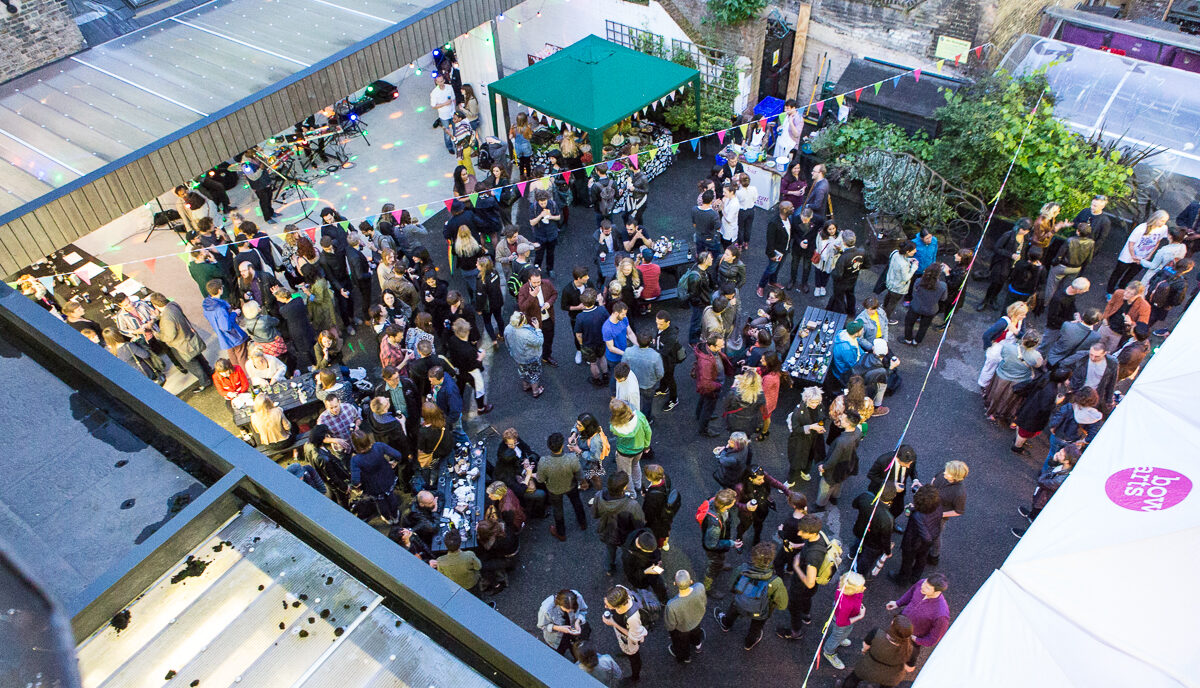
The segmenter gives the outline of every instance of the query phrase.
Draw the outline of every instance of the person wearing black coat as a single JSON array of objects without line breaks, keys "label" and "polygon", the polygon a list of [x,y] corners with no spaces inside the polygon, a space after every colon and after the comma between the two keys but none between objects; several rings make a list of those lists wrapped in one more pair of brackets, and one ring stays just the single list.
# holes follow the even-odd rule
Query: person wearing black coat
[{"label": "person wearing black coat", "polygon": [[670,411],[678,402],[678,387],[675,375],[675,368],[680,362],[681,353],[686,359],[686,350],[679,340],[679,328],[671,323],[671,318],[668,311],[664,310],[656,314],[656,327],[653,344],[654,348],[661,356],[664,370],[662,378],[659,383],[658,393],[667,395],[663,411]]},{"label": "person wearing black coat", "polygon": [[502,337],[504,328],[507,324],[503,318],[504,294],[504,283],[500,272],[489,266],[486,271],[481,269],[480,273],[476,280],[474,299],[477,313],[483,317],[484,328],[491,340],[497,343]]},{"label": "person wearing black coat", "polygon": [[662,552],[651,529],[643,527],[631,533],[625,540],[622,556],[622,566],[626,579],[634,590],[648,589],[653,591],[659,602],[665,604],[667,600],[667,592],[661,573],[653,573],[662,569]]},{"label": "person wearing black coat", "polygon": [[[885,452],[878,457],[868,472],[868,491],[876,495],[887,481],[895,490],[897,497],[890,506],[892,515],[898,518],[903,511],[910,487],[914,488],[920,485],[917,475],[916,452],[910,445],[904,444],[895,452]],[[893,455],[897,461],[892,465]]]},{"label": "person wearing black coat", "polygon": [[764,295],[764,290],[769,283],[778,286],[779,279],[778,274],[784,259],[788,255],[791,236],[791,226],[793,211],[793,205],[788,201],[783,201],[778,206],[778,212],[771,217],[766,226],[765,252],[767,260],[766,267],[757,287],[757,294],[761,299]]},{"label": "person wearing black coat", "polygon": [[1114,355],[1106,353],[1100,342],[1092,345],[1086,353],[1081,352],[1063,362],[1063,367],[1068,367],[1071,371],[1071,377],[1069,381],[1071,390],[1081,390],[1086,386],[1089,364],[1094,363],[1098,365],[1103,361],[1105,368],[1098,383],[1093,387],[1099,395],[1099,409],[1106,413],[1111,412],[1114,402],[1114,392],[1117,379],[1118,363]]},{"label": "person wearing black coat", "polygon": [[[1026,257],[1014,265],[1008,277],[1007,293],[1002,304],[1004,308],[1017,301],[1028,301],[1036,294],[1041,294],[1044,288],[1048,274],[1046,269],[1041,260],[1043,252],[1039,246],[1033,246],[1028,251]],[[1044,309],[1045,305],[1042,299],[1036,298],[1030,310],[1035,314],[1040,314]]]},{"label": "person wearing black coat", "polygon": [[479,224],[474,213],[466,203],[456,198],[452,203],[450,209],[451,216],[446,222],[443,231],[444,238],[448,241],[454,241],[460,226],[466,225],[478,241],[482,242]]},{"label": "person wearing black coat", "polygon": [[488,466],[487,477],[489,482],[496,481],[504,482],[513,493],[517,495],[523,508],[531,518],[544,518],[547,512],[548,496],[545,490],[533,483],[535,488],[531,491],[521,477],[525,473],[523,463],[528,460],[532,465],[531,475],[535,475],[539,456],[521,439],[516,435],[516,431],[510,428],[511,432],[504,431],[515,440],[510,447],[510,437],[503,438],[496,450],[494,462]]},{"label": "person wearing black coat", "polygon": [[367,310],[371,302],[373,282],[376,282],[370,263],[359,247],[358,239],[351,239],[346,252],[346,263],[348,268],[349,288],[354,309],[356,320],[365,320],[367,316]]},{"label": "person wearing black coat", "polygon": [[672,491],[670,478],[666,475],[661,466],[654,464],[649,464],[643,467],[643,475],[648,484],[643,497],[643,512],[647,526],[657,539],[659,546],[665,550],[669,550],[669,538],[673,521],[673,514],[669,514],[668,507],[670,495]]},{"label": "person wearing black coat", "polygon": [[842,232],[842,241],[845,247],[835,263],[831,272],[831,295],[826,309],[846,314],[850,317],[855,317],[856,309],[855,291],[860,273],[867,265],[865,250],[856,246],[856,237],[853,231],[846,230]]},{"label": "person wearing black coat", "polygon": [[279,305],[278,311],[283,335],[288,345],[288,351],[294,356],[297,369],[304,371],[315,365],[313,350],[316,340],[316,333],[312,325],[304,298],[293,298],[291,291],[277,287],[274,292]]},{"label": "person wearing black coat", "polygon": [[[808,281],[813,265],[811,259],[819,227],[814,220],[812,209],[802,208],[793,212],[790,224],[790,275],[787,289],[799,288],[803,292],[808,293]],[[803,265],[800,284],[795,283],[799,265]]]},{"label": "person wearing black coat", "polygon": [[494,255],[494,247],[498,237],[503,228],[504,221],[499,203],[495,197],[488,182],[484,181],[479,183],[476,188],[478,195],[472,212],[474,221],[479,233],[483,236],[482,245],[489,255]]},{"label": "person wearing black coat", "polygon": [[339,253],[337,243],[332,237],[324,236],[320,239],[317,264],[324,276],[328,281],[333,294],[335,303],[342,321],[347,327],[348,332],[354,333],[352,322],[356,322],[351,294],[351,281],[346,259],[346,250],[344,246]]},{"label": "person wearing black coat", "polygon": [[[902,500],[898,500],[894,487],[887,486],[883,488],[877,508],[875,504],[876,492],[866,491],[857,496],[852,503],[857,515],[852,531],[856,542],[861,544],[862,548],[858,558],[860,573],[869,577],[872,569],[881,556],[892,552],[892,538],[895,526],[894,505],[900,501],[903,510]],[[858,550],[856,544],[850,551]]]},{"label": "person wearing black coat", "polygon": [[327,237],[331,239],[334,251],[339,257],[344,259],[346,249],[348,245],[348,235],[346,230],[340,223],[348,221],[331,207],[326,207],[321,211],[320,216],[322,223],[319,233],[317,243],[322,239]]},{"label": "person wearing black coat", "polygon": [[1013,228],[999,237],[994,244],[988,272],[989,285],[983,299],[976,308],[977,311],[997,308],[995,300],[1008,281],[1010,271],[1017,262],[1024,259],[1030,245],[1029,232],[1032,225],[1028,218],[1021,218]]},{"label": "person wearing black coat", "polygon": [[1038,435],[1045,429],[1055,409],[1066,397],[1066,384],[1073,372],[1069,366],[1055,367],[1050,374],[1037,377],[1030,381],[1030,387],[1026,392],[1015,417],[1017,428],[1014,443],[1010,450],[1016,453],[1026,453],[1024,446],[1028,440]]}]

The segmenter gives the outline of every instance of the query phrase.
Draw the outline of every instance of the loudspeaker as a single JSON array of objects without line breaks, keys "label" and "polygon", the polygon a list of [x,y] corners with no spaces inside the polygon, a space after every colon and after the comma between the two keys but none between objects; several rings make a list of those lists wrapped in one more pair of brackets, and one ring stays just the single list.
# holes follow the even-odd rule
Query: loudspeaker
[{"label": "loudspeaker", "polygon": [[375,103],[380,104],[393,100],[398,96],[398,91],[397,87],[383,80],[377,80],[368,85],[366,89],[366,96],[372,99]]}]

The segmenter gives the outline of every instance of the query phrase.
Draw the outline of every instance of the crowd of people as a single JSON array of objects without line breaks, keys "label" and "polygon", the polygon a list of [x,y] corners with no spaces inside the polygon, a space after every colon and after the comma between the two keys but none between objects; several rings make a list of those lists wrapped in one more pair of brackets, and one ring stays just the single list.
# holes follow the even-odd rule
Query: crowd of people
[{"label": "crowd of people", "polygon": [[[821,653],[835,671],[847,668],[852,627],[866,615],[865,593],[893,559],[890,622],[866,634],[843,685],[895,686],[949,627],[948,576],[925,569],[938,565],[943,529],[966,511],[967,464],[955,459],[917,473],[917,450],[906,443],[871,462],[866,489],[844,501],[843,488],[859,471],[858,450],[869,419],[888,414],[885,398],[902,384],[893,341],[920,348],[930,328],[945,329],[976,258],[970,249],[940,254],[936,233],[924,229],[890,253],[869,290],[858,283],[869,257],[853,232],[834,221],[824,166],[788,165],[780,200],[756,237],[753,187],[735,155],[699,182],[691,213],[695,260],[675,285],[686,323],[664,302],[663,279],[644,220],[646,180],[631,179],[632,210],[616,216],[607,164],[565,176],[532,167],[521,145],[529,121],[518,117],[512,137],[517,170],[502,156],[477,172],[468,166],[472,141],[452,88],[439,76],[432,97],[450,152],[461,158],[443,237],[453,257],[452,270],[435,267],[420,223],[388,203],[374,220],[353,224],[328,207],[312,235],[291,224],[271,237],[250,220],[234,217],[228,233],[206,215],[193,223],[189,267],[220,352],[210,368],[203,341],[178,305],[161,295],[121,299],[114,327],[99,327],[72,301],[62,309],[68,323],[156,382],[163,379],[163,355],[229,400],[312,371],[324,410],[312,419],[291,419],[265,395],[256,396],[251,416],[254,443],[302,479],[365,520],[382,519],[395,542],[480,597],[504,590],[517,563],[522,531],[548,517],[553,538],[568,539],[567,502],[576,527],[601,540],[611,584],[600,611],[634,682],[642,675],[641,649],[661,622],[674,660],[687,664],[707,640],[701,624],[710,612],[723,632],[747,616],[743,648],[755,648],[774,612],[788,612],[775,634],[791,642],[813,635],[813,599],[823,587],[837,591]],[[1108,278],[1088,274],[1098,249],[1116,224],[1099,197],[1071,222],[1061,221],[1054,202],[995,238],[988,261],[974,270],[988,285],[977,310],[1003,308],[1003,315],[980,335],[985,362],[978,379],[986,417],[1015,431],[1012,452],[1027,453],[1034,436],[1049,437],[1032,504],[1019,514],[1030,523],[1065,479],[1148,355],[1153,328],[1186,301],[1196,220],[1170,227],[1162,210],[1133,228]],[[574,426],[529,442],[515,426],[504,429],[488,457],[485,512],[475,527],[476,548],[465,552],[459,531],[444,534],[445,554],[433,554],[441,520],[435,476],[468,433],[465,417],[493,412],[494,365],[502,344],[528,397],[504,403],[536,409],[547,374],[609,390],[605,413],[580,412]],[[695,384],[694,433],[724,441],[698,462],[712,466],[711,491],[681,496],[654,448],[654,429],[679,402],[680,377]],[[565,586],[541,603],[536,621],[545,642],[609,686],[626,674],[625,666],[597,649],[583,593]],[[823,385],[799,386],[781,369],[798,326],[793,298],[846,314]],[[786,426],[786,472],[774,475],[754,455],[775,420]],[[557,256],[572,266],[556,285],[556,243],[573,215],[572,232],[587,224],[586,255]],[[704,553],[703,569],[666,574],[662,558],[682,538]],[[556,329],[567,329],[579,372],[558,369]],[[748,297],[745,251],[763,250],[767,267]],[[367,346],[365,380],[349,376],[351,340]],[[1106,307],[1080,308],[1075,301],[1106,278]],[[574,139],[564,134],[556,168],[576,169]],[[512,179],[540,179],[518,194]],[[844,510],[852,538],[838,538]],[[795,404],[781,400],[794,387]]]}]

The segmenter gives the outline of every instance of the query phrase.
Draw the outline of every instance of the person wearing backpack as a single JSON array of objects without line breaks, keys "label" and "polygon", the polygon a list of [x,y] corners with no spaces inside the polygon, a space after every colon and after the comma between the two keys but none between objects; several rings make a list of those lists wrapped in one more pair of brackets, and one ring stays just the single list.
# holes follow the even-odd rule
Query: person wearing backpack
[{"label": "person wearing backpack", "polygon": [[691,312],[689,327],[689,344],[695,347],[700,341],[702,319],[705,309],[709,306],[714,287],[710,271],[713,259],[713,254],[707,251],[701,251],[697,256],[697,262],[682,275],[677,284],[677,292],[682,300],[690,306]]},{"label": "person wearing backpack", "polygon": [[603,614],[603,622],[614,630],[620,648],[631,663],[631,679],[634,683],[639,682],[642,664],[639,648],[649,633],[643,624],[640,613],[640,607],[629,590],[623,586],[617,585],[610,589],[605,597],[605,610]]},{"label": "person wearing backpack", "polygon": [[711,499],[703,501],[696,512],[696,519],[700,527],[703,548],[708,561],[704,581],[704,587],[714,599],[721,599],[725,596],[714,587],[714,583],[726,568],[725,559],[727,552],[735,546],[740,548],[742,543],[730,537],[735,526],[735,517],[732,509],[736,502],[736,493],[731,489],[726,488],[721,490]]},{"label": "person wearing backpack", "polygon": [[662,466],[657,464],[648,464],[643,469],[643,474],[648,486],[644,494],[642,506],[647,526],[654,535],[663,551],[670,551],[669,539],[672,523],[681,506],[681,498],[679,492],[671,488],[671,483]]},{"label": "person wearing backpack", "polygon": [[714,609],[714,615],[722,631],[729,632],[740,614],[746,614],[750,619],[750,625],[744,640],[744,650],[751,650],[762,638],[764,626],[774,611],[790,607],[789,593],[782,580],[772,569],[772,563],[775,555],[773,543],[761,543],[752,548],[750,564],[741,564],[735,571],[731,589],[733,597],[727,611],[723,612]]},{"label": "person wearing backpack", "polygon": [[[1151,309],[1147,326],[1151,327],[1166,318],[1171,309],[1184,303],[1187,298],[1187,291],[1186,276],[1194,268],[1194,261],[1189,258],[1185,258],[1175,263],[1172,274],[1172,268],[1163,268],[1160,274],[1168,276],[1158,282],[1153,288],[1148,299],[1151,305]],[[1170,331],[1166,327],[1152,332],[1156,335],[1164,337],[1168,335]]]},{"label": "person wearing backpack", "polygon": [[629,484],[629,475],[623,471],[617,471],[609,476],[605,490],[591,499],[592,515],[597,521],[597,535],[607,548],[606,571],[609,576],[615,574],[617,551],[631,533],[645,525],[644,512],[631,493],[626,491]]},{"label": "person wearing backpack", "polygon": [[811,623],[811,603],[821,584],[827,583],[838,565],[834,563],[831,570],[828,559],[833,552],[840,564],[840,544],[830,540],[822,531],[823,524],[821,519],[814,515],[807,515],[798,523],[797,534],[805,543],[792,560],[792,576],[788,592],[790,625],[777,627],[777,635],[787,640],[798,640],[802,638],[804,625]]},{"label": "person wearing backpack", "polygon": [[606,163],[601,163],[596,165],[594,169],[596,176],[588,180],[589,199],[596,212],[595,219],[596,225],[599,229],[601,221],[607,219],[615,225],[617,221],[613,210],[616,203],[616,186],[612,179],[608,177],[608,167]]}]

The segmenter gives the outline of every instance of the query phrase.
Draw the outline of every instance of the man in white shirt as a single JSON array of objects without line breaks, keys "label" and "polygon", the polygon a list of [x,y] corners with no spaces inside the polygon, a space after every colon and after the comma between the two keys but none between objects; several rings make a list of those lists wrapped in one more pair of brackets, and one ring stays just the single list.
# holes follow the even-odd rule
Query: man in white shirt
[{"label": "man in white shirt", "polygon": [[454,154],[455,150],[451,136],[452,122],[452,116],[455,104],[455,98],[453,90],[446,82],[444,76],[439,73],[435,77],[435,86],[430,95],[430,106],[437,111],[444,137],[445,145],[449,153]]}]

